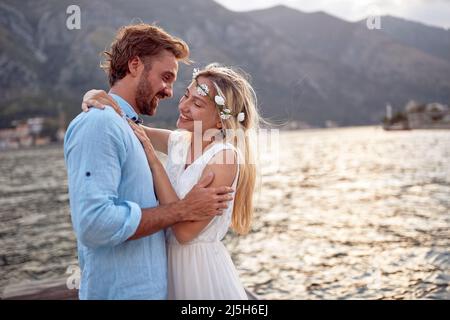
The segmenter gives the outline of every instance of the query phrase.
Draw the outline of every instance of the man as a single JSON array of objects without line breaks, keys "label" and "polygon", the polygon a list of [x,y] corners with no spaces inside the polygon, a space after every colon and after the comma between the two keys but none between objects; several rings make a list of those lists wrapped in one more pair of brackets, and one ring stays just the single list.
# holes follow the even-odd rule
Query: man
[{"label": "man", "polygon": [[104,111],[95,109],[77,116],[70,124],[66,134],[64,148],[68,177],[70,204],[72,221],[77,238],[79,263],[81,268],[80,299],[165,299],[167,295],[167,267],[164,229],[180,221],[199,221],[221,213],[230,198],[231,187],[207,188],[213,179],[212,175],[198,183],[183,200],[159,207],[153,188],[152,175],[142,146],[127,123],[126,117],[139,122],[138,114],[153,115],[160,100],[172,97],[172,86],[176,79],[179,61],[188,62],[189,48],[183,41],[170,35],[160,28],[145,24],[122,27],[111,46],[110,52],[106,52],[107,60],[104,66],[109,76],[110,93],[125,114],[121,118],[110,106]]}]

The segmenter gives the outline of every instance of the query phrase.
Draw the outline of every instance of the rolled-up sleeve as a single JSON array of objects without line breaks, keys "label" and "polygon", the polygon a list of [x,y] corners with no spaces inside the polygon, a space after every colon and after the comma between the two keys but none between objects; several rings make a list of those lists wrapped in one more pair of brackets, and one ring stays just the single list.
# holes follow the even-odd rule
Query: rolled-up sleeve
[{"label": "rolled-up sleeve", "polygon": [[141,217],[141,209],[138,204],[124,199],[119,199],[118,194],[121,179],[122,165],[127,153],[124,130],[120,123],[121,119],[108,111],[92,110],[89,115],[79,123],[66,135],[65,148],[65,158],[68,171],[69,191],[72,220],[78,240],[87,247],[95,248],[102,246],[115,246],[124,242],[134,234],[139,224]]}]

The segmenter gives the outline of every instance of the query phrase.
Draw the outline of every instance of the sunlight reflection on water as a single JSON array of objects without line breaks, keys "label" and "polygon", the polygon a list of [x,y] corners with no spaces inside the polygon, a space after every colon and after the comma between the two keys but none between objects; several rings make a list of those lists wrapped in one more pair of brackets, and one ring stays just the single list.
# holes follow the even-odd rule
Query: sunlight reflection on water
[{"label": "sunlight reflection on water", "polygon": [[[245,285],[263,298],[274,299],[419,298],[450,299],[450,160],[450,131],[427,131],[385,132],[378,127],[314,130],[280,133],[279,165],[273,166],[270,161],[264,165],[261,192],[257,198],[253,230],[249,235],[238,238],[230,233],[225,240]],[[70,221],[66,175],[61,146],[47,148],[4,152],[0,153],[0,293],[4,286],[26,280],[63,277],[68,266],[76,263],[76,244]]]}]

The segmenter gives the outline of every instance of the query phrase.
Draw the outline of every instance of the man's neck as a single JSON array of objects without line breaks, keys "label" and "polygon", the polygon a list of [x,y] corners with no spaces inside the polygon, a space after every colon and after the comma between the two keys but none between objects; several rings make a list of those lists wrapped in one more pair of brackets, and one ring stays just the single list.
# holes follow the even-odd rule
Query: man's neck
[{"label": "man's neck", "polygon": [[118,83],[119,84],[116,84],[112,87],[111,88],[109,92],[113,94],[115,94],[119,96],[127,102],[128,102],[133,109],[138,115],[140,113],[139,112],[136,106],[136,103],[135,94],[130,92],[133,92],[133,90],[128,89]]}]

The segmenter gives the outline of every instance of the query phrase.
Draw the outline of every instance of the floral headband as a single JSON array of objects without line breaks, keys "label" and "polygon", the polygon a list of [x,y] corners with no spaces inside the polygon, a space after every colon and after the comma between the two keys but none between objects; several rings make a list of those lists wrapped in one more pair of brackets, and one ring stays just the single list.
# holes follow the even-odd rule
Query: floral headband
[{"label": "floral headband", "polygon": [[[212,81],[217,91],[217,95],[213,98],[209,95],[210,90],[207,84],[199,84],[197,81],[197,77],[199,76],[200,70],[196,68],[193,71],[193,75],[192,77],[196,84],[196,89],[198,94],[202,96],[206,96],[210,98],[216,105],[219,110],[220,118],[226,120],[233,116],[230,109],[226,107],[224,95],[216,83]],[[241,112],[236,115],[238,121],[241,122],[245,120],[245,112]]]}]

